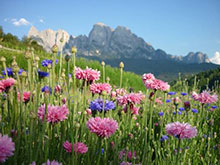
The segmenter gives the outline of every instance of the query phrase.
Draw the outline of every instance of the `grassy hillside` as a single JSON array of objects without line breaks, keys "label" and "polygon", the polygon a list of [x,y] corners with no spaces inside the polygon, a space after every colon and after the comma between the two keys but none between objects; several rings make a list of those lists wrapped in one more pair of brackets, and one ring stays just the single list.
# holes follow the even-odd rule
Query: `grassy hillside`
[{"label": "grassy hillside", "polygon": [[[129,88],[131,87],[138,91],[139,90],[144,90],[145,88],[143,84],[140,76],[131,72],[124,72],[123,75],[123,86],[127,88]],[[23,53],[21,52],[17,52],[0,49],[0,57],[4,56],[6,58],[7,62],[7,67],[10,67],[13,60],[13,56],[16,56],[16,60],[20,68],[22,68],[25,70],[27,70],[27,63]],[[106,71],[105,69],[106,74],[107,75],[105,76],[110,78],[110,84],[112,84],[118,86],[119,86],[120,76],[120,72],[119,68],[113,68],[108,65],[106,65]],[[83,68],[86,68],[86,66],[91,67],[89,68],[98,69],[102,74],[102,68],[101,64],[97,61],[84,59],[85,58],[77,58],[76,62],[76,66]],[[40,57],[40,61],[42,61],[44,59],[50,59],[52,55],[48,54],[44,54],[46,53],[40,54],[36,54]],[[66,65],[66,63],[64,59],[63,60],[63,65]],[[102,75],[101,73],[100,82],[102,79]],[[59,61],[59,56],[57,56],[57,58]],[[56,68],[59,68],[59,62],[58,63],[58,67]],[[1,66],[1,71],[2,69],[2,64]],[[118,65],[119,67],[119,62]],[[69,68],[72,69],[74,68]],[[40,66],[40,62],[39,63]]]}]

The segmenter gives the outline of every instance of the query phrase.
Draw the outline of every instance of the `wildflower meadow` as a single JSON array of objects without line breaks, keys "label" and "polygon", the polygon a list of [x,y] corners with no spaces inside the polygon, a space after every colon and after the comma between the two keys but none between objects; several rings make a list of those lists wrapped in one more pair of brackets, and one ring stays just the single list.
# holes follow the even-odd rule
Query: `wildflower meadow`
[{"label": "wildflower meadow", "polygon": [[220,149],[219,140],[219,91],[209,89],[202,91],[195,86],[191,88],[183,84],[175,91],[168,83],[158,79],[151,73],[145,73],[141,78],[146,89],[139,91],[123,82],[124,70],[124,63],[120,63],[118,73],[115,79],[119,79],[118,84],[113,84],[107,74],[105,62],[100,63],[100,70],[88,67],[83,69],[76,65],[77,48],[72,47],[71,54],[63,55],[56,45],[53,45],[51,57],[43,60],[29,49],[25,53],[23,62],[28,68],[19,68],[18,57],[14,57],[11,64],[7,63],[6,59],[3,55],[0,60],[3,68],[0,83],[0,100],[1,104],[0,121],[0,164],[51,165],[68,165],[72,164],[99,165],[107,164],[114,165],[132,165],[165,164],[219,164]]}]

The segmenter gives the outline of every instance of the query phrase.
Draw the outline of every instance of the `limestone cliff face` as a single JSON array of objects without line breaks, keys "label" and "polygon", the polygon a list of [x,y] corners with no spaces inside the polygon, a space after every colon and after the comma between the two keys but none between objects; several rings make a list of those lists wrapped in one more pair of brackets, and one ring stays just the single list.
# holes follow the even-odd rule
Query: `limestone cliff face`
[{"label": "limestone cliff face", "polygon": [[[195,53],[191,52],[184,56],[174,56],[166,53],[164,50],[158,49],[155,50],[152,45],[146,42],[143,38],[139,37],[133,33],[126,27],[118,26],[114,29],[102,23],[95,23],[93,27],[88,36],[84,35],[80,35],[76,37],[70,36],[66,31],[62,30],[54,31],[49,29],[39,32],[35,27],[31,27],[31,28],[27,36],[36,41],[45,48],[46,51],[50,51],[50,49],[55,43],[58,45],[59,49],[63,48],[63,51],[69,51],[72,46],[76,46],[78,50],[77,54],[83,56],[97,56],[103,58],[117,59],[120,58],[128,58],[135,59],[142,58],[150,60],[168,60],[181,62],[186,63],[209,63],[210,61],[207,55],[201,52],[197,52]],[[63,38],[63,42],[61,45],[60,39]]]},{"label": "limestone cliff face", "polygon": [[[66,31],[62,30],[54,31],[50,29],[49,29],[42,31],[38,31],[33,25],[29,31],[28,36],[28,37],[32,39],[37,41],[38,43],[39,44],[43,46],[46,51],[51,52],[51,47],[55,44],[57,44],[60,50],[69,40],[69,35]],[[63,41],[61,44],[61,39],[63,39]]]}]

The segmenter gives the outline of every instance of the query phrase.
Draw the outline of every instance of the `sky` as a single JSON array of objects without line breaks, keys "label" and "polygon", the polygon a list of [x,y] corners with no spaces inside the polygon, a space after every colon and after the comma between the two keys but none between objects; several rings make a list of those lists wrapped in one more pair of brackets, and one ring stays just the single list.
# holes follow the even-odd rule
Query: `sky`
[{"label": "sky", "polygon": [[210,58],[217,54],[219,58],[220,46],[220,0],[107,0],[36,0],[0,0],[0,25],[7,34],[9,32],[21,38],[27,34],[31,26],[35,26],[39,30],[44,30],[49,28],[55,30],[62,29],[74,36],[82,34],[88,35],[95,23],[101,22],[113,28],[119,26],[125,26],[138,36],[143,38],[147,42],[151,44],[156,49],[162,49],[168,53],[174,55],[187,55],[190,51],[195,52],[200,51],[207,54]]}]

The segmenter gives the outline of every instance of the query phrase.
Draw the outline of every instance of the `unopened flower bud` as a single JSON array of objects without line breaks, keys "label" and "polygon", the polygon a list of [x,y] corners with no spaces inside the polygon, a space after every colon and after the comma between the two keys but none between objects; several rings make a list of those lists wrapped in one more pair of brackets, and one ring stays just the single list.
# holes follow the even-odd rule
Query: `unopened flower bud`
[{"label": "unopened flower bud", "polygon": [[0,60],[2,61],[0,62],[6,62],[6,58],[2,56]]},{"label": "unopened flower bud", "polygon": [[105,66],[105,62],[103,60],[101,63],[102,66]]},{"label": "unopened flower bud", "polygon": [[52,51],[55,55],[58,51],[58,47],[55,43],[52,48]]},{"label": "unopened flower bud", "polygon": [[71,49],[72,54],[75,54],[77,52],[77,48],[73,46]]},{"label": "unopened flower bud", "polygon": [[120,66],[119,64],[120,68],[124,68],[124,63],[122,62],[120,62]]}]

